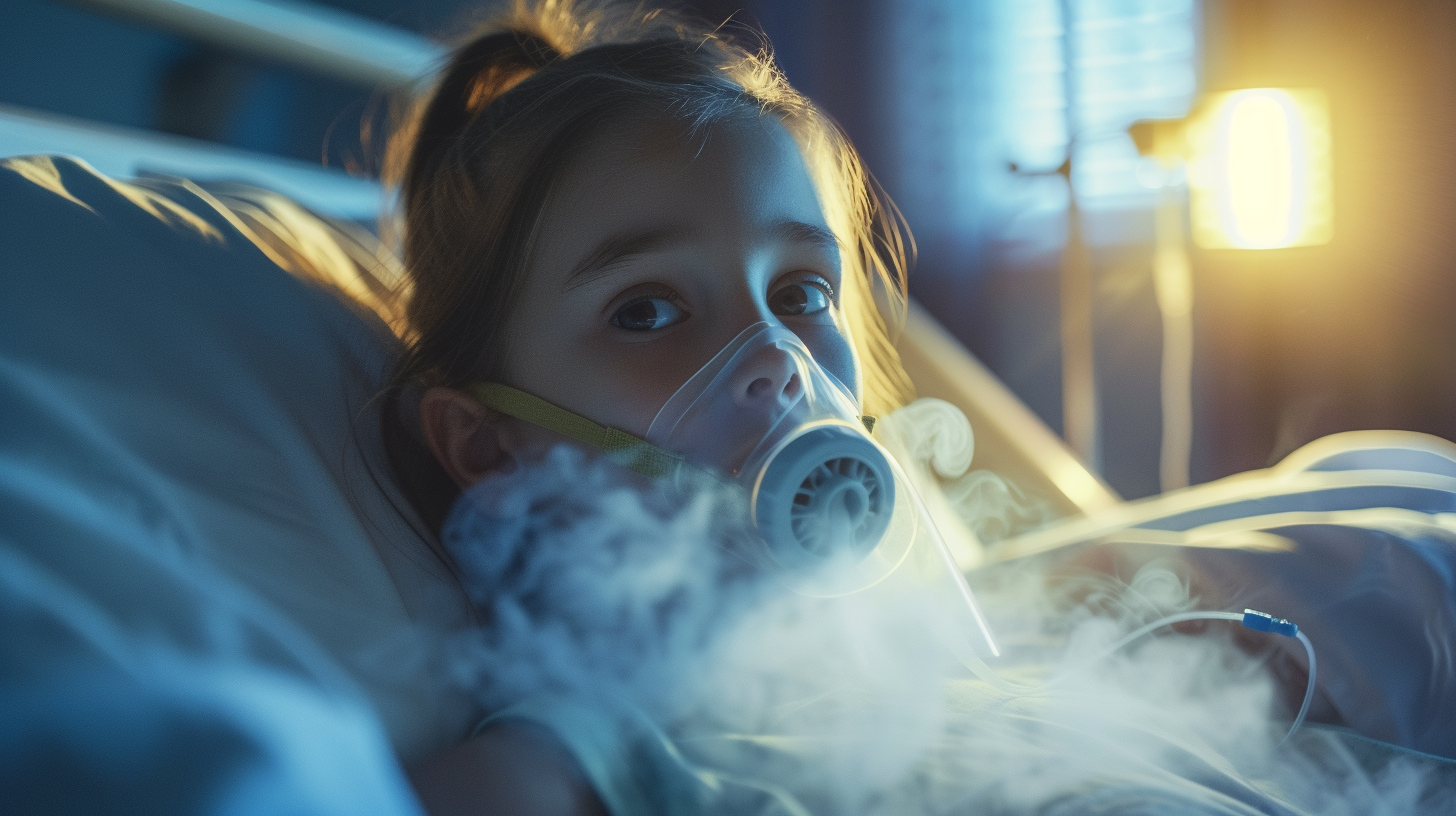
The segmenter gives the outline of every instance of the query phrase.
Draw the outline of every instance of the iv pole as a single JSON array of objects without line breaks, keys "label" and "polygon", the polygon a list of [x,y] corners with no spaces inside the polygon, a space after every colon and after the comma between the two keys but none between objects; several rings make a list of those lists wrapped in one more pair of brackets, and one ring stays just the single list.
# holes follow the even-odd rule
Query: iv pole
[{"label": "iv pole", "polygon": [[1063,408],[1063,434],[1069,446],[1093,473],[1101,473],[1101,451],[1099,405],[1097,393],[1093,322],[1095,297],[1091,258],[1085,239],[1082,218],[1073,181],[1072,165],[1078,138],[1078,125],[1075,106],[1073,0],[1061,0],[1064,94],[1068,138],[1066,159],[1057,172],[1065,178],[1068,193],[1066,242],[1062,253],[1059,278]]}]

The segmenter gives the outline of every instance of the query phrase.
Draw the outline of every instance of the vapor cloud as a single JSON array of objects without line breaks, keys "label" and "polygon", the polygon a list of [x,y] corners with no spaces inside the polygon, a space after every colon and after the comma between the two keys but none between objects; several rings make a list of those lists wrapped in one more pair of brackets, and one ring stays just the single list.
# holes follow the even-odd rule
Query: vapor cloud
[{"label": "vapor cloud", "polygon": [[864,592],[829,600],[798,595],[753,555],[754,540],[739,495],[711,480],[649,485],[564,447],[537,464],[480,484],[461,499],[444,531],[485,625],[452,645],[451,674],[491,711],[540,696],[632,715],[667,742],[698,790],[693,806],[706,812],[850,814],[1093,813],[1332,814],[1425,812],[1438,797],[1456,794],[1415,762],[1369,753],[1332,732],[1310,730],[1278,749],[1289,715],[1261,659],[1235,646],[1229,628],[1210,624],[1202,634],[1153,636],[1107,658],[1104,650],[1132,628],[1196,603],[1175,569],[1153,564],[1126,585],[1098,575],[1070,581],[1028,570],[1004,573],[983,586],[979,600],[995,621],[1005,656],[978,670],[967,669],[967,634],[944,606],[953,599],[921,572],[906,571]]}]

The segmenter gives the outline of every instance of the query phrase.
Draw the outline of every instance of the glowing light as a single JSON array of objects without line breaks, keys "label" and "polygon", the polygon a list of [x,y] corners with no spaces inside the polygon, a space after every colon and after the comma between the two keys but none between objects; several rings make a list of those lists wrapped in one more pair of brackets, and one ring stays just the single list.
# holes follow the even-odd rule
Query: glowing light
[{"label": "glowing light", "polygon": [[1327,243],[1330,239],[1332,217],[1328,113],[1323,93],[1311,90],[1253,89],[1214,96],[1189,133],[1193,155],[1190,172],[1194,240],[1201,246],[1267,249]]},{"label": "glowing light", "polygon": [[1303,142],[1297,113],[1286,95],[1273,92],[1254,92],[1232,102],[1219,125],[1220,156],[1227,179],[1221,210],[1224,230],[1243,246],[1260,248],[1291,245],[1302,225],[1304,182]]}]

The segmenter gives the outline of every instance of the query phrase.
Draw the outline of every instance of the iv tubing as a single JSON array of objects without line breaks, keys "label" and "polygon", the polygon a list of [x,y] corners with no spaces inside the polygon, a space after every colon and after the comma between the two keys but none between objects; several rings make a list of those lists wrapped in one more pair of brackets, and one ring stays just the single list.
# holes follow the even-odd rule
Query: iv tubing
[{"label": "iv tubing", "polygon": [[[1135,641],[1163,627],[1182,622],[1200,620],[1225,620],[1239,622],[1247,628],[1298,639],[1305,649],[1308,662],[1308,678],[1302,703],[1292,725],[1277,745],[1282,746],[1302,726],[1311,705],[1316,683],[1316,659],[1312,644],[1295,623],[1247,608],[1244,613],[1211,611],[1177,613],[1149,623],[1131,632],[1088,662],[1095,663],[1108,658]],[[993,686],[1013,695],[1033,696],[1046,692],[1065,678],[1056,678],[1037,685],[1025,685],[1008,681],[982,660],[972,654],[966,665],[979,677]]]},{"label": "iv tubing", "polygon": [[1305,649],[1308,663],[1308,678],[1302,703],[1290,728],[1280,742],[1281,747],[1302,726],[1311,705],[1316,683],[1316,657],[1310,640],[1295,624],[1252,609],[1246,609],[1244,613],[1222,612],[1188,612],[1171,615],[1143,626],[1125,636],[1097,657],[1097,661],[1105,659],[1135,641],[1162,627],[1186,621],[1203,620],[1228,620],[1238,622],[1250,629],[1277,634],[1298,639]]}]

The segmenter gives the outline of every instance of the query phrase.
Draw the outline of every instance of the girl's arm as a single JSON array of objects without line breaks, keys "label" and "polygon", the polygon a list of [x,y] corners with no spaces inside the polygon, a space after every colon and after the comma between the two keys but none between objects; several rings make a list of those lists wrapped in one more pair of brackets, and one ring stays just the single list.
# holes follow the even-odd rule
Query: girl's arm
[{"label": "girl's arm", "polygon": [[454,816],[458,814],[518,814],[522,816],[607,816],[607,811],[573,757],[545,728],[525,721],[506,721],[491,726],[464,743],[431,758],[414,768],[410,776],[416,792],[430,816]]}]

